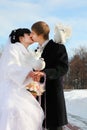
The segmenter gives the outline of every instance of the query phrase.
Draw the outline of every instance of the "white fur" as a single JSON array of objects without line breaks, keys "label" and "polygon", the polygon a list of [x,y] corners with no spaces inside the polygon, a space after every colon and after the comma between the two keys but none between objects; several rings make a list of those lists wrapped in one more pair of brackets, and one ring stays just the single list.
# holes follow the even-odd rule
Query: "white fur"
[{"label": "white fur", "polygon": [[66,41],[67,40],[71,37],[71,27],[63,25],[62,23],[58,23],[60,24],[56,24],[54,31],[54,41],[57,43],[63,43],[63,45]]}]

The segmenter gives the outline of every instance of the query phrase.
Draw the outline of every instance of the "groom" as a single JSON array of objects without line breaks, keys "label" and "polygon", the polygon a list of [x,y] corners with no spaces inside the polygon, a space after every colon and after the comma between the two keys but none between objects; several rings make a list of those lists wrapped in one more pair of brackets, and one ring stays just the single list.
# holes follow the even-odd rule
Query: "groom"
[{"label": "groom", "polygon": [[[68,58],[65,46],[62,44],[57,43],[57,45],[53,40],[49,40],[49,34],[50,30],[48,25],[44,22],[43,21],[39,21],[35,23],[34,23],[31,28],[32,32],[31,31],[31,36],[34,41],[39,43],[39,47],[38,47],[42,54],[41,56],[43,57],[46,63],[46,66],[44,70],[43,70],[46,74],[46,91],[42,96],[41,103],[42,107],[44,110],[46,115],[46,119],[43,124],[48,130],[62,130],[62,126],[67,124],[68,123],[67,118],[65,102],[63,88],[63,76],[67,73],[68,69]],[[37,49],[36,51],[38,51]]]}]

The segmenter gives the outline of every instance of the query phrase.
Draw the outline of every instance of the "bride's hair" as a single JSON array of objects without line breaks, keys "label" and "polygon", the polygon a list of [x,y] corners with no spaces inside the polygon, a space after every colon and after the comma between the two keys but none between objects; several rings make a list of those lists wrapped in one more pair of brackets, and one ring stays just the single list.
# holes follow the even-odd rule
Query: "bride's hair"
[{"label": "bride's hair", "polygon": [[29,29],[25,28],[21,28],[13,30],[12,31],[9,36],[11,43],[13,43],[13,44],[17,42],[20,42],[19,38],[20,36],[24,36],[24,34],[29,34],[30,36],[31,31]]}]

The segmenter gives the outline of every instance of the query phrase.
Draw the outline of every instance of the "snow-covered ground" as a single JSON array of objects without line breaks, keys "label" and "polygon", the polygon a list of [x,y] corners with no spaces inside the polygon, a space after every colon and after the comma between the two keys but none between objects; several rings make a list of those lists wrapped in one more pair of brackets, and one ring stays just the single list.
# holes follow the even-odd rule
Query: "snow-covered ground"
[{"label": "snow-covered ground", "polygon": [[65,96],[67,111],[68,117],[68,121],[72,124],[77,126],[81,128],[81,130],[87,130],[87,89],[83,90],[76,90],[66,91],[64,92]]}]

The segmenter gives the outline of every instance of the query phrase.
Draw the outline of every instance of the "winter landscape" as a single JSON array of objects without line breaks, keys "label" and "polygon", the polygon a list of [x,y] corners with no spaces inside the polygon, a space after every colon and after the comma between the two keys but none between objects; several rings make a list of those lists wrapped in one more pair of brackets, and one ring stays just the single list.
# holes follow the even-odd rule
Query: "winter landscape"
[{"label": "winter landscape", "polygon": [[[71,126],[77,126],[78,130],[87,130],[87,89],[82,89],[84,90],[74,90],[66,91],[64,92],[65,96],[67,110],[68,118],[69,123],[73,125]],[[67,128],[66,128],[66,130],[71,130]],[[72,130],[76,130],[74,127]]]}]

